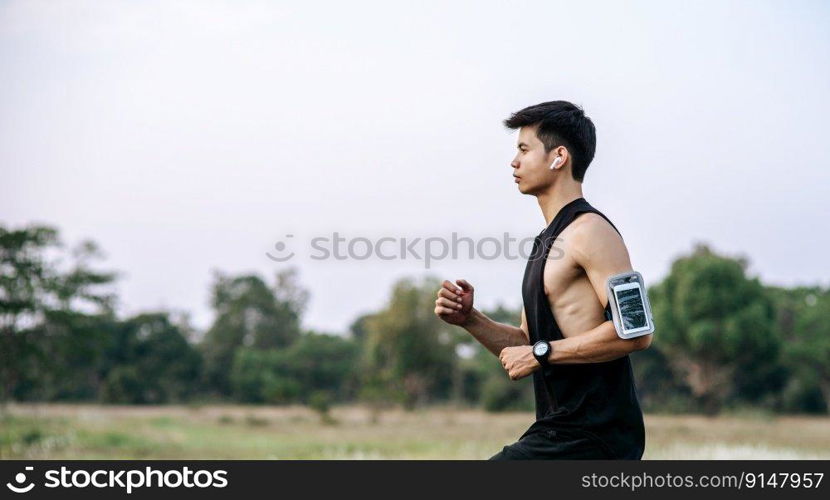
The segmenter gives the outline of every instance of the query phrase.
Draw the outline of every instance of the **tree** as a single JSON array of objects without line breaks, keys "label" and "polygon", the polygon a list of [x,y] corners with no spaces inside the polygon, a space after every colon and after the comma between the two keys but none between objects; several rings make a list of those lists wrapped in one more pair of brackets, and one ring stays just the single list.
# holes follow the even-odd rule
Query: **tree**
[{"label": "tree", "polygon": [[363,395],[374,399],[389,398],[403,403],[405,408],[410,409],[431,399],[449,397],[458,333],[452,331],[433,314],[436,290],[441,286],[439,280],[429,277],[418,283],[410,279],[402,279],[394,285],[389,303],[383,310],[365,319],[365,337],[363,367],[365,390]]},{"label": "tree", "polygon": [[[630,358],[638,396],[643,411],[653,411],[686,413],[696,407],[696,403],[689,387],[682,378],[675,375],[669,357],[661,346],[663,342],[656,342],[648,349],[631,353]],[[661,324],[660,331],[655,334],[659,335],[663,330]]]},{"label": "tree", "polygon": [[233,397],[242,402],[279,404],[297,402],[309,403],[311,393],[318,392],[327,394],[334,400],[345,400],[352,394],[358,350],[354,340],[332,335],[306,331],[291,346],[281,349],[259,349],[242,347],[237,350],[230,370],[230,379]]},{"label": "tree", "polygon": [[825,412],[830,412],[830,290],[819,287],[799,287],[794,289],[770,288],[776,300],[777,322],[785,340],[784,361],[792,376],[786,396],[797,400],[784,402],[798,410],[816,410],[810,400],[811,393],[820,394]]},{"label": "tree", "polygon": [[[65,354],[53,350],[60,348],[73,348],[77,345],[54,337],[68,333],[81,334],[72,328],[60,329],[60,322],[64,320],[73,324],[86,321],[81,316],[86,314],[112,316],[115,295],[108,288],[116,277],[115,273],[93,270],[89,263],[101,256],[97,247],[92,241],[85,241],[69,252],[69,264],[64,262],[67,256],[57,230],[51,226],[31,225],[20,229],[9,229],[0,225],[0,379],[2,383],[0,399],[4,400],[15,394],[33,394],[38,383],[45,383],[27,372],[33,370],[47,378],[47,371],[55,367],[53,356]],[[39,387],[41,394],[52,394],[55,388]],[[25,379],[28,389],[17,387]]]},{"label": "tree", "polygon": [[142,313],[123,322],[110,338],[102,371],[104,380],[101,397],[105,402],[132,404],[155,404],[186,401],[197,392],[202,360],[197,350],[189,344],[180,328],[171,322],[167,312]]},{"label": "tree", "polygon": [[761,359],[764,364],[776,360],[780,350],[780,342],[774,323],[774,312],[772,303],[758,279],[746,277],[747,260],[724,257],[716,254],[707,245],[698,245],[690,255],[679,258],[672,264],[671,271],[664,281],[650,290],[657,333],[661,348],[668,356],[673,369],[688,385],[706,413],[716,413],[735,386],[734,378],[738,370],[754,370]]},{"label": "tree", "polygon": [[121,325],[113,313],[87,314],[70,310],[53,310],[45,312],[43,320],[31,329],[23,333],[33,344],[30,356],[13,395],[16,400],[33,400],[50,401],[59,400],[89,401],[98,399],[105,375],[104,371],[109,362],[107,358],[109,344],[117,334]]},{"label": "tree", "polygon": [[355,320],[353,320],[349,327],[349,335],[358,342],[361,343],[365,340],[366,336],[366,323],[368,319],[374,314],[371,313],[359,315]]},{"label": "tree", "polygon": [[226,396],[231,394],[229,371],[237,349],[244,347],[262,350],[286,348],[300,337],[300,319],[309,294],[296,284],[296,270],[292,268],[277,274],[275,287],[270,289],[258,275],[245,275],[232,277],[217,273],[212,288],[212,306],[217,316],[200,345],[205,359],[205,373],[208,385],[218,393]]}]

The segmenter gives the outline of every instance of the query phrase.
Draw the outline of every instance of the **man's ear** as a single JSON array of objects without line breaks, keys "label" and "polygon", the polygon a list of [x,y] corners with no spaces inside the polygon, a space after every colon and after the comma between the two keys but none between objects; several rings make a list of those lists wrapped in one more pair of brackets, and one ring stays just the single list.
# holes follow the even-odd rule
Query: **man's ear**
[{"label": "man's ear", "polygon": [[[560,145],[551,150],[548,154],[548,161],[551,166],[551,169],[561,170],[567,164],[570,157],[568,150],[565,146]],[[559,162],[555,163],[558,157]]]}]

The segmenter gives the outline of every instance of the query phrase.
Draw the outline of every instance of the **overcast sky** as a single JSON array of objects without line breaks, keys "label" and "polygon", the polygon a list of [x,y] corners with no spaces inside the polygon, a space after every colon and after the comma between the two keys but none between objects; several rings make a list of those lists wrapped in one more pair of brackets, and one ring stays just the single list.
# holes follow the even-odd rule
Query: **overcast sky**
[{"label": "overcast sky", "polygon": [[[513,111],[545,100],[566,99],[581,105],[597,126],[598,144],[583,187],[586,199],[606,214],[622,232],[635,266],[651,284],[665,277],[672,260],[702,240],[724,254],[749,257],[751,273],[772,284],[830,284],[829,230],[830,160],[826,124],[830,109],[830,5],[826,2],[456,2],[237,2],[25,1],[0,2],[0,223],[15,226],[37,221],[58,226],[68,244],[90,237],[104,248],[107,267],[124,272],[118,286],[124,315],[161,307],[190,311],[197,326],[206,327],[212,318],[208,303],[212,270],[272,274],[293,264],[311,295],[304,326],[341,333],[360,314],[382,307],[396,278],[427,274],[473,282],[480,306],[520,305],[523,259],[445,259],[426,267],[423,259],[313,260],[310,239],[333,235],[367,239],[465,236],[521,238],[537,234],[545,223],[535,198],[519,194],[510,173],[516,138],[500,124]],[[268,259],[280,240],[297,255],[283,264]]]}]

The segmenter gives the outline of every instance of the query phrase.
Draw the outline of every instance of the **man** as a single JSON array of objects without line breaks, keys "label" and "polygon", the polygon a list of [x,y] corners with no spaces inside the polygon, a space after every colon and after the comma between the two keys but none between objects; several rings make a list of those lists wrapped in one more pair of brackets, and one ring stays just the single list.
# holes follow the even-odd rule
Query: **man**
[{"label": "man", "polygon": [[[536,196],[547,226],[537,237],[524,274],[521,325],[517,327],[495,322],[473,307],[474,287],[465,280],[444,281],[436,300],[435,314],[446,322],[463,327],[499,359],[512,381],[532,375],[535,395],[536,420],[515,443],[505,447],[490,459],[641,459],[645,443],[644,426],[628,354],[649,347],[652,335],[621,340],[607,312],[606,281],[610,276],[633,270],[624,241],[611,222],[583,198],[582,181],[595,153],[595,127],[581,108],[562,100],[533,105],[515,113],[503,123],[511,130],[519,129],[517,153],[510,165],[520,193]],[[533,347],[538,341],[540,350],[534,356]]]}]

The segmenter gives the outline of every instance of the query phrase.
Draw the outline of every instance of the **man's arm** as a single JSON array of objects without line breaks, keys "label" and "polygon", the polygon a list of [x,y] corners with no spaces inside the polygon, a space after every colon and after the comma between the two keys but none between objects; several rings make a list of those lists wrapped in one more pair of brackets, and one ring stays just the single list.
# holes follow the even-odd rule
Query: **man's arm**
[{"label": "man's arm", "polygon": [[[605,219],[598,215],[589,213],[582,216],[588,218],[575,227],[569,239],[570,252],[575,260],[585,271],[600,303],[604,308],[607,303],[605,288],[606,281],[612,275],[632,270],[627,250],[621,237]],[[578,335],[558,340],[551,341],[552,351],[548,358],[551,364],[597,363],[614,360],[635,351],[645,349],[650,345],[652,336],[646,335],[630,339],[622,339],[618,337],[612,321],[604,321],[594,328]],[[517,380],[529,375],[540,367],[529,346],[506,347],[499,355],[500,361],[512,380]]]},{"label": "man's arm", "polygon": [[469,320],[460,326],[464,328],[480,343],[497,357],[505,347],[524,345],[529,345],[529,339],[524,308],[522,310],[522,319],[521,326],[517,328],[513,326],[496,322],[473,307]]},{"label": "man's arm", "polygon": [[595,363],[614,360],[635,351],[646,349],[651,344],[651,334],[629,339],[622,339],[618,337],[612,321],[606,321],[595,328],[583,334],[558,340],[552,341],[553,351],[548,360],[553,364]]},{"label": "man's arm", "polygon": [[[596,214],[591,213],[581,216],[590,218],[577,227],[570,238],[571,253],[577,264],[584,269],[600,303],[604,308],[607,304],[606,283],[610,276],[632,270],[629,255],[622,238],[605,219]],[[613,360],[635,351],[642,350],[649,346],[652,338],[651,334],[629,339],[621,339],[617,334],[612,321],[606,321],[587,332],[560,340],[552,341],[553,351],[550,358],[551,363],[567,364],[572,363],[593,363]]]}]

